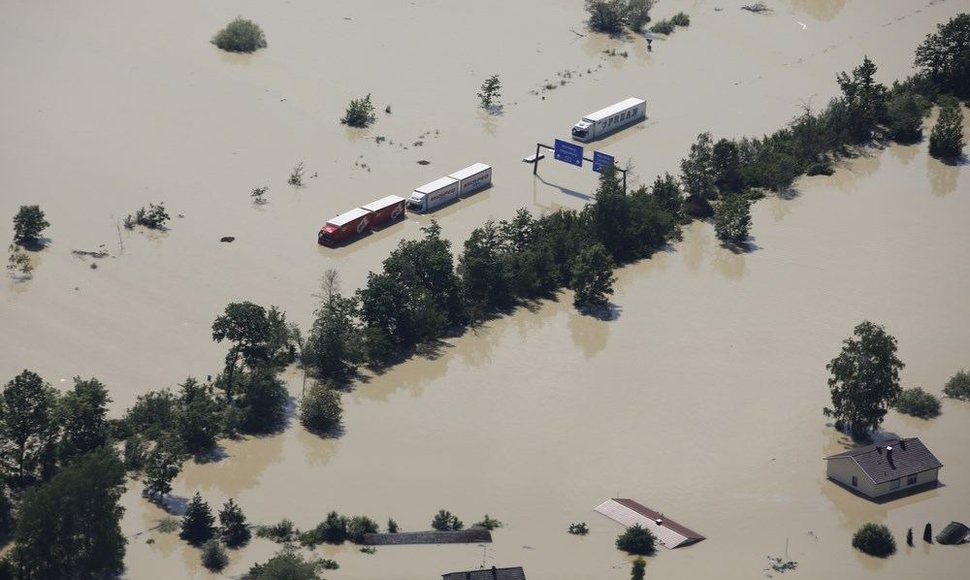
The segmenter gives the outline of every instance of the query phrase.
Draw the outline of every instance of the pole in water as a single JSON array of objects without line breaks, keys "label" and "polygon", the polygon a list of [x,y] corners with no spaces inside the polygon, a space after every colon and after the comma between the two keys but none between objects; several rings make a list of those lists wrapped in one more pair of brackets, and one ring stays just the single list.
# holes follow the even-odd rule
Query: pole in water
[{"label": "pole in water", "polygon": [[790,538],[786,537],[786,542],[785,555],[786,561],[789,557],[789,539]]}]

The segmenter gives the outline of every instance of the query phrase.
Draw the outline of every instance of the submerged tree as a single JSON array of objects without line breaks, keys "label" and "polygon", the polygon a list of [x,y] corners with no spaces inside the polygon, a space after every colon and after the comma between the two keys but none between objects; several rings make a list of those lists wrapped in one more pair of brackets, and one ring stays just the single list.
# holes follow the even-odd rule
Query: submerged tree
[{"label": "submerged tree", "polygon": [[267,42],[263,31],[257,24],[250,20],[238,17],[217,33],[211,42],[221,49],[231,52],[250,53],[267,46]]},{"label": "submerged tree", "polygon": [[837,74],[837,81],[843,93],[843,101],[847,108],[850,137],[856,142],[862,142],[871,138],[874,130],[886,117],[888,97],[888,92],[885,86],[875,82],[874,77],[877,67],[868,57],[864,57],[863,63],[852,71],[851,77],[844,72]]},{"label": "submerged tree", "polygon": [[895,541],[890,531],[886,526],[873,523],[867,523],[857,530],[852,539],[852,546],[857,549],[865,553],[873,556],[885,558],[895,553],[896,549]]},{"label": "submerged tree", "polygon": [[940,111],[938,119],[932,130],[929,141],[929,152],[934,157],[944,159],[955,159],[959,157],[965,144],[962,123],[962,116],[959,103],[952,97],[943,97],[940,102]]},{"label": "submerged tree", "polygon": [[603,246],[597,243],[582,250],[576,257],[572,266],[572,286],[575,292],[574,305],[578,307],[595,306],[602,306],[608,304],[608,296],[613,293],[613,284],[615,280],[613,273],[613,262]]},{"label": "submerged tree", "polygon": [[120,522],[124,509],[118,504],[124,489],[124,467],[111,449],[103,448],[92,452],[58,473],[49,483],[40,486],[27,495],[22,506],[11,558],[18,578],[100,578],[113,577],[122,572],[126,540],[120,529]]},{"label": "submerged tree", "polygon": [[22,205],[13,219],[14,231],[14,243],[22,245],[36,241],[44,229],[50,225],[39,205]]},{"label": "submerged tree", "polygon": [[104,385],[95,378],[83,380],[79,377],[74,377],[74,387],[61,398],[59,406],[59,418],[63,431],[60,442],[59,456],[62,463],[68,463],[74,459],[107,444],[110,437],[110,426],[107,419],[107,406],[111,401]]},{"label": "submerged tree", "polygon": [[970,14],[962,13],[939,25],[936,33],[928,35],[924,41],[916,50],[915,65],[944,93],[951,93],[961,98],[970,97]]},{"label": "submerged tree", "polygon": [[736,245],[744,243],[747,239],[751,225],[750,201],[740,194],[735,194],[729,196],[719,203],[716,209],[715,226],[715,231],[719,239]]},{"label": "submerged tree", "polygon": [[885,331],[883,327],[868,321],[864,321],[855,327],[853,336],[845,340],[842,352],[825,367],[832,373],[828,383],[831,391],[832,408],[824,408],[824,415],[835,418],[836,428],[849,427],[854,438],[864,438],[870,430],[877,429],[882,422],[888,410],[896,401],[901,392],[899,381],[899,372],[905,365],[896,356],[896,339]]},{"label": "submerged tree", "polygon": [[500,97],[501,84],[497,74],[489,77],[484,81],[478,94],[482,108],[487,110],[491,108],[496,99]]},{"label": "submerged tree", "polygon": [[214,537],[216,530],[214,525],[215,519],[208,504],[202,500],[201,496],[197,491],[188,504],[181,522],[181,531],[179,536],[191,544],[197,546],[202,544]]},{"label": "submerged tree", "polygon": [[630,527],[616,538],[616,547],[621,550],[633,555],[645,555],[649,556],[654,554],[656,550],[655,544],[656,540],[655,536],[647,529],[637,524]]},{"label": "submerged tree", "polygon": [[230,548],[236,548],[244,545],[249,542],[251,535],[250,527],[246,522],[246,518],[239,506],[238,506],[231,497],[224,505],[219,514],[220,528],[220,535],[223,542]]},{"label": "submerged tree", "polygon": [[359,99],[352,99],[347,108],[344,117],[340,119],[340,122],[349,126],[359,128],[364,128],[368,127],[376,120],[376,116],[370,93],[364,97]]},{"label": "submerged tree", "polygon": [[44,480],[51,476],[56,465],[56,450],[58,427],[56,420],[57,392],[38,375],[27,369],[6,384],[0,397],[0,457],[2,461],[3,475],[12,486],[21,487],[28,485],[39,479]]}]

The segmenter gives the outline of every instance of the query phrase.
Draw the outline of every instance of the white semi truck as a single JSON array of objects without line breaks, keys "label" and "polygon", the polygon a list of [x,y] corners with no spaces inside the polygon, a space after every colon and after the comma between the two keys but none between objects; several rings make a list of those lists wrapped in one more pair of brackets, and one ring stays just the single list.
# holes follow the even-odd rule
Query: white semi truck
[{"label": "white semi truck", "polygon": [[491,185],[492,173],[492,167],[483,163],[477,163],[415,189],[407,201],[407,206],[410,211],[425,213],[432,211],[455,200],[460,196],[466,196]]},{"label": "white semi truck", "polygon": [[422,213],[429,212],[457,199],[459,194],[459,181],[450,177],[444,177],[415,189],[407,201],[408,210]]},{"label": "white semi truck", "polygon": [[575,140],[586,142],[594,140],[644,119],[646,111],[645,100],[632,97],[618,103],[585,116],[572,128],[572,136]]}]

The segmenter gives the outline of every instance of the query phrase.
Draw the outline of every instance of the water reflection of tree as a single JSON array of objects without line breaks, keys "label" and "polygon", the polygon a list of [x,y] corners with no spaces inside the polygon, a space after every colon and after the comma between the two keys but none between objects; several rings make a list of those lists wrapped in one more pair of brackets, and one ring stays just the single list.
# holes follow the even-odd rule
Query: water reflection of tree
[{"label": "water reflection of tree", "polygon": [[956,188],[959,172],[959,166],[946,164],[927,155],[927,169],[931,190],[935,196],[942,197],[952,193]]},{"label": "water reflection of tree", "polygon": [[573,342],[584,354],[588,360],[606,348],[610,332],[610,321],[599,319],[593,316],[585,315],[575,311],[569,314],[568,324]]},{"label": "water reflection of tree", "polygon": [[744,275],[746,271],[746,263],[747,255],[741,250],[736,251],[722,246],[714,247],[714,254],[712,264],[717,271],[726,278],[736,280],[740,280]]},{"label": "water reflection of tree", "polygon": [[846,0],[791,0],[791,6],[793,11],[797,13],[803,13],[819,21],[829,21],[836,17],[842,10],[846,4]]},{"label": "water reflection of tree", "polygon": [[269,465],[280,462],[283,458],[283,442],[287,435],[287,431],[267,436],[250,437],[235,441],[223,442],[227,456],[218,462],[203,464],[195,464],[190,461],[185,463],[181,474],[178,479],[179,492],[190,495],[195,491],[216,490],[228,497],[239,497],[242,491],[254,488]]},{"label": "water reflection of tree", "polygon": [[686,264],[691,271],[696,273],[699,269],[704,259],[704,257],[711,242],[711,238],[708,225],[700,222],[695,222],[686,228],[680,246]]},{"label": "water reflection of tree", "polygon": [[918,145],[894,145],[890,147],[891,154],[904,165],[908,165],[915,157],[919,149]]}]

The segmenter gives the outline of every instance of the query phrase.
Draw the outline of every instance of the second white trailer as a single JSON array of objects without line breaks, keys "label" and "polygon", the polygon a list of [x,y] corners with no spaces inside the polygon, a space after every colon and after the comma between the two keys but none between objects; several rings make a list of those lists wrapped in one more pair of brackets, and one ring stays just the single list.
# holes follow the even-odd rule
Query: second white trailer
[{"label": "second white trailer", "polygon": [[477,163],[449,175],[449,177],[459,182],[459,195],[464,196],[487,187],[491,185],[492,171],[492,167],[483,163]]}]

